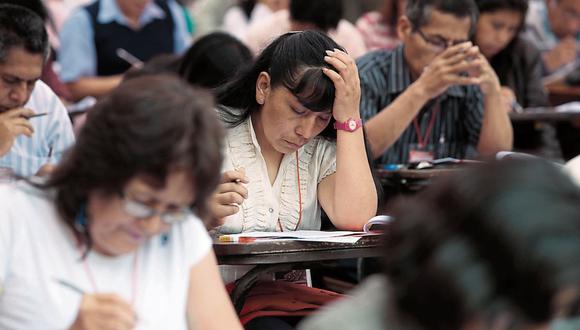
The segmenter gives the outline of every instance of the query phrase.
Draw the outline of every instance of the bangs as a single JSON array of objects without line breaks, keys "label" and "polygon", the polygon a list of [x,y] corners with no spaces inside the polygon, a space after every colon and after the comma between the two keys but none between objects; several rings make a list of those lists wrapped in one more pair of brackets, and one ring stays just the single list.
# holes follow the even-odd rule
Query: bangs
[{"label": "bangs", "polygon": [[323,72],[321,67],[310,67],[303,71],[297,82],[296,79],[284,79],[284,86],[289,89],[292,93],[304,107],[314,112],[321,112],[332,111],[335,95],[335,88],[333,83]]}]

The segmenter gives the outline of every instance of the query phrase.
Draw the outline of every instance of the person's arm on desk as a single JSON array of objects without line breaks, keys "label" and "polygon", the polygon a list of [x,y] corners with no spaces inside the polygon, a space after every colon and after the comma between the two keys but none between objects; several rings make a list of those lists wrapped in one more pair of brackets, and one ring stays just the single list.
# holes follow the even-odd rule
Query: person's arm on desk
[{"label": "person's arm on desk", "polygon": [[[351,132],[343,130],[337,130],[336,150],[336,172],[323,179],[318,185],[318,198],[321,205],[335,226],[340,229],[361,230],[368,219],[375,215],[377,210],[378,198],[366,152],[363,131],[362,127]],[[357,69],[354,59],[342,51],[335,50],[331,52],[327,51],[326,62],[334,66],[337,71],[324,68],[323,73],[332,80],[335,88],[335,99],[333,104],[332,115],[337,122],[345,122],[350,119],[360,120],[360,83]]]},{"label": "person's arm on desk", "polygon": [[477,147],[478,152],[482,155],[491,155],[503,150],[511,150],[513,145],[513,131],[509,117],[507,113],[502,106],[501,86],[498,78],[495,72],[483,55],[478,52],[477,56],[472,62],[477,65],[477,71],[474,76],[484,95],[484,111],[479,139]]},{"label": "person's arm on desk", "polygon": [[131,305],[120,297],[114,294],[84,294],[82,299],[77,316],[74,322],[68,330],[91,330],[104,329],[127,330],[134,329],[137,323],[136,315]]},{"label": "person's arm on desk", "polygon": [[71,94],[73,100],[77,101],[87,96],[91,96],[99,98],[109,93],[113,89],[121,83],[123,75],[113,75],[115,76],[99,77],[82,77],[75,81],[66,84]]},{"label": "person's arm on desk", "polygon": [[227,294],[218,269],[216,259],[213,250],[210,250],[208,254],[203,258],[201,262],[193,267],[190,272],[190,276],[188,296],[187,311],[188,329],[243,329],[236,314],[230,299]]},{"label": "person's arm on desk", "polygon": [[400,96],[366,123],[368,137],[374,156],[379,158],[400,136],[428,101],[437,97],[442,94],[450,87],[454,85],[470,85],[475,84],[479,81],[473,77],[465,77],[460,74],[476,67],[475,63],[466,60],[478,51],[477,47],[473,47],[470,42],[453,46],[448,48],[435,58],[428,67],[426,67],[417,80],[410,85]]}]

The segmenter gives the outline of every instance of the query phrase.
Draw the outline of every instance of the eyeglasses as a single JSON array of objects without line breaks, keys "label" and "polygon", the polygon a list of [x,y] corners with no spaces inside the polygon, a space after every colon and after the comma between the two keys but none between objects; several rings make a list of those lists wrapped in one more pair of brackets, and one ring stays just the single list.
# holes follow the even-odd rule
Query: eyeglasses
[{"label": "eyeglasses", "polygon": [[125,213],[137,219],[147,219],[159,215],[160,218],[165,224],[172,225],[186,220],[193,214],[189,207],[182,207],[180,209],[162,212],[157,211],[153,208],[143,203],[139,202],[127,197],[122,191],[120,195],[122,203],[122,208]]},{"label": "eyeglasses", "polygon": [[414,29],[421,37],[426,43],[441,51],[445,50],[446,48],[454,46],[469,41],[467,40],[447,40],[440,37],[437,37],[429,36],[424,33],[418,28]]}]

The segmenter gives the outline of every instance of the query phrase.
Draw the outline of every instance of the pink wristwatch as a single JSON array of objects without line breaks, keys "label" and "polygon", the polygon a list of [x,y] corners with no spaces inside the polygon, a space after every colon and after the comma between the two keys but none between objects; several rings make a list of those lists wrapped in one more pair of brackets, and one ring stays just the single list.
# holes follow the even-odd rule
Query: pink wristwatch
[{"label": "pink wristwatch", "polygon": [[353,132],[357,130],[358,128],[362,127],[362,119],[354,120],[356,119],[350,118],[344,122],[340,122],[336,121],[334,124],[334,129],[347,131],[349,132]]}]

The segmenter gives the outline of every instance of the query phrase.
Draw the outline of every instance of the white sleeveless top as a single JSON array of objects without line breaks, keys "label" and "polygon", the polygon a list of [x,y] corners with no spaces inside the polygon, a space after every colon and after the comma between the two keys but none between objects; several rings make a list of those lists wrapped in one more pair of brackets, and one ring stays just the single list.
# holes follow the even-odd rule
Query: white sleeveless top
[{"label": "white sleeveless top", "polygon": [[[298,229],[309,230],[319,230],[321,223],[321,211],[317,196],[317,186],[326,177],[336,172],[336,143],[321,137],[317,137],[298,150],[298,163],[294,153],[284,155],[274,184],[270,184],[266,165],[250,119],[243,123],[228,130],[225,141],[225,156],[223,171],[244,168],[249,181],[247,185],[248,197],[241,206],[241,211],[232,216],[226,218],[224,225],[216,229],[221,233],[238,233],[248,231],[280,231],[278,223],[279,219],[284,231],[295,230],[300,218],[299,195],[299,188],[302,199],[302,220]],[[300,183],[298,183],[298,168],[300,173]]]}]

